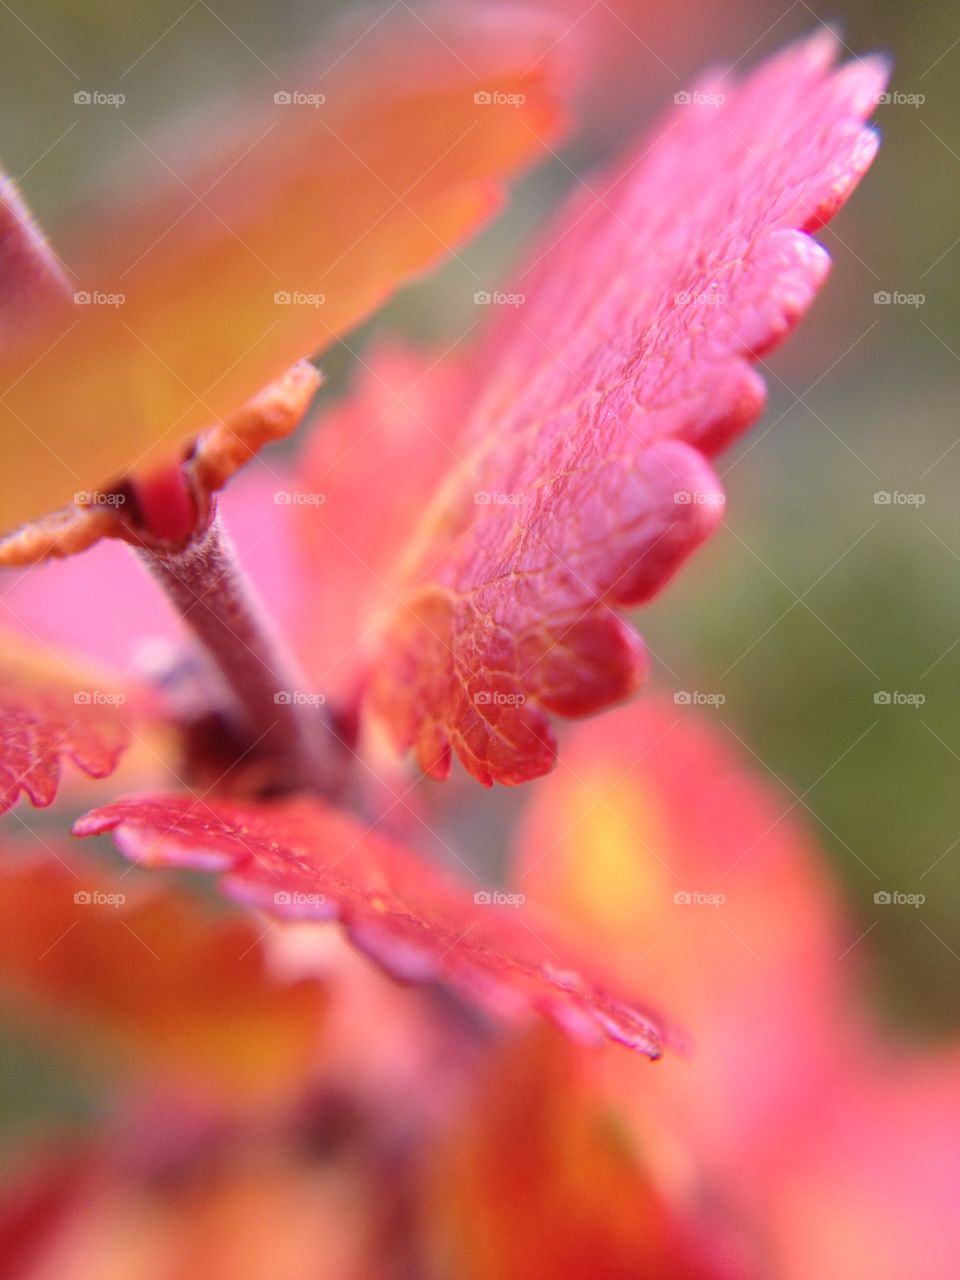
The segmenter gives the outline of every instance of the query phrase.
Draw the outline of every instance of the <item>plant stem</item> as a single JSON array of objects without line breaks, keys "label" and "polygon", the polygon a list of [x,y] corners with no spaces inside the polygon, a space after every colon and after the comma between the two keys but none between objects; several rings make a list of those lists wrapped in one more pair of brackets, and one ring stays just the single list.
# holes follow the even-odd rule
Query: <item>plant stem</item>
[{"label": "plant stem", "polygon": [[215,663],[236,701],[236,713],[253,752],[270,763],[270,774],[284,790],[309,789],[332,795],[342,782],[343,749],[330,726],[319,696],[311,693],[305,678],[273,627],[267,613],[246,576],[218,513],[215,509],[209,523],[180,550],[141,543],[136,552]]}]

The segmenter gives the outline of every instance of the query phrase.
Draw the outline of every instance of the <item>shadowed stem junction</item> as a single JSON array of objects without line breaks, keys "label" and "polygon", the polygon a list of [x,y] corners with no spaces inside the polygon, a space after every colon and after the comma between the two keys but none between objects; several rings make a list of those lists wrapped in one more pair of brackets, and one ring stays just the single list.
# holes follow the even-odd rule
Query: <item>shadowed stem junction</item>
[{"label": "shadowed stem junction", "polygon": [[214,662],[234,700],[233,716],[251,755],[267,763],[272,786],[284,790],[306,789],[331,794],[339,790],[343,782],[344,749],[331,727],[320,696],[309,692],[307,681],[272,624],[238,560],[233,544],[214,505],[210,520],[179,548],[142,540],[136,552]]}]

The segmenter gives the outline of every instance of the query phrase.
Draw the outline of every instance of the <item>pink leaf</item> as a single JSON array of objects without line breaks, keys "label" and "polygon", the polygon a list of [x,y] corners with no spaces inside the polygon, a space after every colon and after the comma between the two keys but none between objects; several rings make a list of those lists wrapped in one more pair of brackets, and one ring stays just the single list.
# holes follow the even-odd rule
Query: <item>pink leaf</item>
[{"label": "pink leaf", "polygon": [[279,917],[341,922],[351,942],[396,979],[409,982],[446,981],[462,996],[501,1016],[523,1019],[539,1011],[580,1041],[597,1043],[604,1037],[658,1058],[667,1034],[659,1021],[610,987],[587,964],[555,951],[541,919],[524,904],[498,905],[486,890],[475,895],[410,851],[361,826],[356,820],[313,800],[301,799],[274,805],[237,806],[174,795],[156,795],[119,801],[87,814],[74,827],[75,835],[86,836],[114,830],[121,850],[136,863],[192,867],[221,872],[226,893]]},{"label": "pink leaf", "polygon": [[[421,374],[418,444],[411,444],[394,488],[422,494],[421,469],[430,468],[432,485],[412,536],[372,561],[381,597],[367,615],[369,702],[401,749],[415,747],[422,766],[437,777],[447,774],[452,748],[481,782],[519,783],[550,770],[557,752],[549,715],[586,716],[630,695],[646,671],[644,649],[619,612],[649,600],[721,520],[723,495],[708,459],[758,418],[765,385],[750,362],[782,340],[811,303],[829,268],[828,254],[809,234],[835,213],[873,159],[877,138],[863,123],[885,79],[885,65],[864,59],[834,72],[837,37],[825,31],[781,54],[740,83],[720,77],[691,92],[609,178],[594,179],[574,196],[515,285],[514,306],[502,305],[472,366],[472,412],[461,416],[459,399],[428,398],[434,375]],[[352,519],[384,441],[397,423],[410,428],[409,403],[370,413],[380,389],[368,385],[359,392],[369,434],[357,445],[368,465],[362,482],[359,457],[324,472],[331,525],[316,538],[351,546]],[[357,407],[342,412],[321,450],[329,460],[357,439]],[[444,474],[435,476],[438,438],[445,456]]]}]

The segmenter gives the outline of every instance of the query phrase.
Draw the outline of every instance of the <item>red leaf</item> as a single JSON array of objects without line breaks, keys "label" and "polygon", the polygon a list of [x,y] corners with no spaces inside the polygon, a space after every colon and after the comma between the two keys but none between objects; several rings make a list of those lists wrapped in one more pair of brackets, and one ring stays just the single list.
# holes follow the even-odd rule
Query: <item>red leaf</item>
[{"label": "red leaf", "polygon": [[[519,783],[550,770],[557,750],[548,714],[583,717],[631,694],[645,672],[644,648],[617,611],[649,600],[722,518],[722,491],[707,459],[745,429],[761,412],[765,386],[749,361],[781,341],[810,304],[828,269],[828,254],[807,234],[833,215],[872,160],[877,140],[863,123],[884,80],[884,65],[867,59],[831,73],[838,42],[824,32],[767,63],[741,84],[721,79],[700,87],[607,179],[577,193],[518,282],[517,307],[504,306],[473,366],[474,404],[461,429],[459,403],[431,402],[421,389],[420,433],[433,472],[439,438],[449,460],[405,546],[372,563],[381,587],[379,605],[366,620],[381,633],[372,657],[371,702],[401,750],[413,746],[427,772],[446,775],[452,748],[482,782]],[[357,456],[325,478],[329,519],[362,501],[384,440],[397,424],[410,428],[409,405],[370,412],[380,388],[359,393],[369,433],[361,446],[368,465],[362,481]],[[324,448],[327,459],[347,449],[346,428],[357,434],[356,408],[342,414]],[[397,479],[400,505],[423,488],[410,461]],[[352,544],[350,511],[332,533],[340,544]]]},{"label": "red leaf", "polygon": [[538,916],[523,905],[508,907],[470,897],[464,888],[413,853],[362,827],[356,820],[312,800],[299,799],[272,806],[237,806],[197,801],[194,797],[157,795],[124,800],[93,811],[75,823],[74,832],[82,837],[114,830],[119,847],[135,863],[192,867],[221,872],[227,893],[278,916],[341,922],[351,942],[397,980],[412,982],[446,981],[463,996],[502,1016],[523,1019],[535,1011],[548,1016],[576,1040],[595,1043],[605,1036],[656,1059],[666,1035],[661,1023],[611,989],[578,962],[556,955]]},{"label": "red leaf", "polygon": [[54,801],[60,781],[61,761],[67,758],[91,778],[104,778],[114,770],[130,736],[124,714],[124,697],[108,686],[96,688],[88,673],[72,672],[52,662],[43,664],[10,650],[0,658],[0,813],[10,809],[23,791],[37,807],[47,807]]}]

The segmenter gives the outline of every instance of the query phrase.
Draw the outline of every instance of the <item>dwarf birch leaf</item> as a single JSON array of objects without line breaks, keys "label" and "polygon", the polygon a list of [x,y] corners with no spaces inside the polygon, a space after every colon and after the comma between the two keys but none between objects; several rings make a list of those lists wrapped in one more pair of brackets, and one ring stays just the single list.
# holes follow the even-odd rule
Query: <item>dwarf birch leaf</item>
[{"label": "dwarf birch leaf", "polygon": [[467,999],[500,1016],[522,1020],[537,1012],[550,1018],[575,1039],[593,1044],[607,1038],[657,1058],[668,1035],[662,1024],[637,1003],[608,986],[590,963],[554,948],[542,919],[523,905],[498,905],[493,891],[472,892],[411,851],[363,827],[356,819],[308,798],[275,804],[236,806],[186,795],[155,795],[118,801],[87,814],[74,827],[75,834],[86,836],[114,830],[121,850],[138,864],[196,867],[221,873],[226,893],[279,917],[341,922],[350,942],[392,976],[406,982],[444,981]]},{"label": "dwarf birch leaf", "polygon": [[55,799],[60,782],[62,760],[68,759],[90,778],[104,778],[114,771],[130,737],[128,722],[132,709],[123,705],[126,696],[89,672],[71,668],[52,657],[47,661],[27,653],[22,641],[4,642],[0,662],[0,813],[11,808],[23,792],[37,808],[49,806]]},{"label": "dwarf birch leaf", "polygon": [[152,877],[111,874],[98,860],[77,859],[75,850],[45,857],[5,858],[0,867],[0,1000],[92,1065],[116,1058],[142,1076],[246,1097],[302,1084],[309,1071],[325,1009],[324,991],[315,980],[288,982],[272,974],[254,921],[237,916],[226,920]]},{"label": "dwarf birch leaf", "polygon": [[[440,397],[418,415],[427,468],[436,467],[438,437],[447,458],[410,538],[370,562],[382,589],[364,630],[368,703],[401,749],[414,748],[424,770],[443,777],[453,751],[481,782],[519,783],[549,771],[556,757],[551,715],[586,716],[630,695],[645,673],[644,649],[620,612],[650,599],[721,520],[723,495],[709,459],[758,418],[765,385],[751,362],[782,340],[811,303],[828,270],[828,254],[809,234],[833,215],[871,162],[877,139],[864,124],[885,78],[885,64],[867,59],[833,71],[838,41],[827,31],[785,51],[741,82],[721,78],[702,84],[609,175],[583,183],[505,299],[470,365],[471,411],[464,417]],[[358,437],[369,467],[392,428],[411,429],[409,400],[371,417],[371,401],[383,392],[367,384],[357,405],[334,418],[324,456],[346,450],[346,427]],[[328,516],[321,512],[315,536],[351,546],[351,523],[323,524],[362,499],[356,455],[340,470],[327,466]],[[410,464],[386,492],[418,492],[417,447],[410,445]]]},{"label": "dwarf birch leaf", "polygon": [[536,19],[510,19],[480,10],[468,15],[437,14],[428,25],[407,12],[350,37],[342,51],[329,44],[307,65],[289,74],[296,83],[226,121],[206,119],[174,152],[155,144],[157,179],[101,209],[63,251],[76,275],[58,305],[47,306],[41,323],[18,335],[0,358],[0,422],[7,448],[0,478],[0,529],[60,507],[76,493],[110,485],[132,467],[147,468],[173,460],[202,429],[223,422],[301,359],[324,347],[380,304],[392,288],[444,257],[499,206],[505,177],[536,157],[559,123],[553,32]]}]

